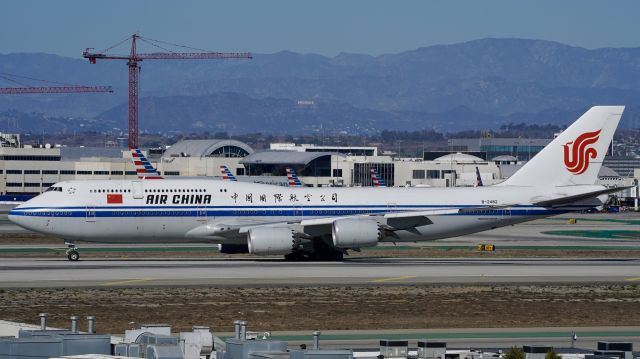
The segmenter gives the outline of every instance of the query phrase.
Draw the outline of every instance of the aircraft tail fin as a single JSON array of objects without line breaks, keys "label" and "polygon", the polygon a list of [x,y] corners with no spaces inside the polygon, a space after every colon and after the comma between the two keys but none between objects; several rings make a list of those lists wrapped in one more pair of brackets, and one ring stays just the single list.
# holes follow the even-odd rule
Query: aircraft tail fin
[{"label": "aircraft tail fin", "polygon": [[299,179],[294,169],[289,167],[286,167],[287,178],[288,180],[288,185],[291,187],[301,187],[302,183]]},{"label": "aircraft tail fin", "polygon": [[383,178],[380,176],[377,170],[378,169],[372,168],[371,170],[371,174],[372,182],[374,187],[386,187],[386,185]]},{"label": "aircraft tail fin", "polygon": [[528,186],[555,186],[578,185],[590,185],[594,184],[620,119],[624,110],[624,106],[594,106],[585,113],[581,117],[565,130],[501,185]]},{"label": "aircraft tail fin", "polygon": [[475,167],[476,173],[476,187],[480,187],[483,186],[483,182],[481,176],[478,166]]},{"label": "aircraft tail fin", "polygon": [[151,164],[149,160],[145,157],[140,149],[136,147],[130,147],[132,157],[138,178],[145,179],[161,179],[163,178],[155,168]]},{"label": "aircraft tail fin", "polygon": [[237,179],[232,173],[229,168],[225,165],[220,165],[220,169],[221,175],[224,180],[235,181],[237,181]]}]

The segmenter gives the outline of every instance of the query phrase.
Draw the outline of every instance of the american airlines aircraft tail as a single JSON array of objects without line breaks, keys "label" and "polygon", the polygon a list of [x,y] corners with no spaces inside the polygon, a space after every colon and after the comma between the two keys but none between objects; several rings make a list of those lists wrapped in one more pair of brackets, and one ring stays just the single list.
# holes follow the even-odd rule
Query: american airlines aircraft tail
[{"label": "american airlines aircraft tail", "polygon": [[302,187],[303,185],[301,181],[299,179],[294,169],[289,167],[286,167],[286,169],[288,184],[291,187]]},{"label": "american airlines aircraft tail", "polygon": [[225,165],[220,165],[220,169],[221,175],[223,180],[236,181],[237,181],[237,179],[231,172],[229,168]]},{"label": "american airlines aircraft tail", "polygon": [[369,171],[371,172],[372,183],[374,187],[386,187],[386,185],[384,181],[375,168],[373,168]]},{"label": "american airlines aircraft tail", "polygon": [[[371,188],[284,187],[234,181],[214,181],[196,178],[167,178],[160,181],[150,181],[148,175],[136,180],[118,180],[66,181],[55,184],[42,194],[13,209],[8,218],[22,227],[66,240],[130,243],[148,242],[203,242],[217,244],[223,253],[249,253],[259,255],[281,254],[290,259],[338,260],[350,250],[374,246],[381,242],[410,242],[434,240],[468,234],[520,223],[558,214],[592,208],[602,204],[607,194],[622,190],[595,185],[598,172],[624,108],[620,106],[598,106],[592,108],[506,181],[495,186],[439,188],[394,187]],[[73,246],[68,252],[68,259],[79,259],[79,251]]]},{"label": "american airlines aircraft tail", "polygon": [[130,149],[132,157],[137,174],[139,178],[150,179],[161,179],[163,178],[155,168],[151,164],[149,160],[145,157],[140,149],[136,147],[131,147]]}]

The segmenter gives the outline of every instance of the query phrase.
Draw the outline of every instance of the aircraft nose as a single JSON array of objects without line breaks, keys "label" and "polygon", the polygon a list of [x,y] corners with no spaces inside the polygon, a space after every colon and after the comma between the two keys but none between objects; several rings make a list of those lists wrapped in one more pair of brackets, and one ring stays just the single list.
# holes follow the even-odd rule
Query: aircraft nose
[{"label": "aircraft nose", "polygon": [[20,220],[22,216],[23,212],[20,207],[22,206],[17,206],[10,210],[8,214],[8,218],[11,222],[15,224],[20,225]]}]

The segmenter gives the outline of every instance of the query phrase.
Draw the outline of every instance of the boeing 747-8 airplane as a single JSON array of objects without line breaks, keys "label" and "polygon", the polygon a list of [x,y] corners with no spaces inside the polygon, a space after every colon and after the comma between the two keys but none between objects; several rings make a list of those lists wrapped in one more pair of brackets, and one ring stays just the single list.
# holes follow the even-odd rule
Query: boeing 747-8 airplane
[{"label": "boeing 747-8 airplane", "polygon": [[[346,250],[374,246],[381,242],[409,242],[434,240],[483,231],[567,212],[586,209],[601,205],[607,194],[618,191],[594,184],[606,152],[624,109],[620,106],[598,106],[590,109],[510,178],[499,185],[462,188],[330,188],[284,187],[232,181],[212,181],[208,179],[162,179],[66,181],[55,184],[44,193],[13,209],[9,215],[10,220],[27,229],[60,238],[70,242],[77,240],[99,242],[135,243],[150,242],[205,242],[219,245],[223,253],[246,252],[259,255],[283,254],[290,259],[307,258],[325,260],[341,259]],[[68,251],[69,260],[77,260],[80,256],[74,247]]]}]

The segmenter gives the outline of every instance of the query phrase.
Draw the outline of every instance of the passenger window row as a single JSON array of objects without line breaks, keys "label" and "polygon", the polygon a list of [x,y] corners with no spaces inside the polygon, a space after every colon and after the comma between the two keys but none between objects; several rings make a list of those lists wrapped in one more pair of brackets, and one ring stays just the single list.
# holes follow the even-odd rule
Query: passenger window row
[{"label": "passenger window row", "polygon": [[207,192],[206,189],[145,189],[145,192],[156,193],[183,193],[190,192],[188,193],[195,192],[200,192],[202,193]]},{"label": "passenger window row", "polygon": [[94,189],[89,191],[91,192],[89,193],[129,193],[132,191],[129,189]]}]

